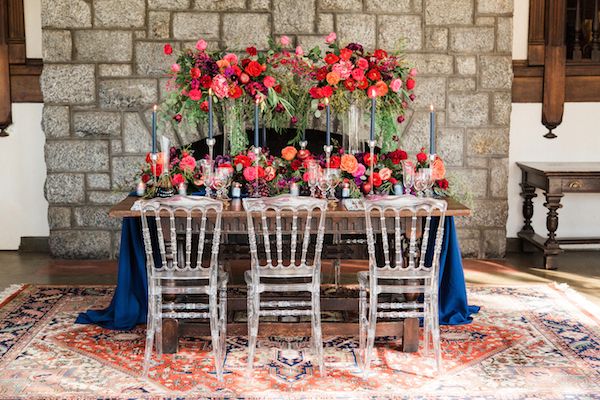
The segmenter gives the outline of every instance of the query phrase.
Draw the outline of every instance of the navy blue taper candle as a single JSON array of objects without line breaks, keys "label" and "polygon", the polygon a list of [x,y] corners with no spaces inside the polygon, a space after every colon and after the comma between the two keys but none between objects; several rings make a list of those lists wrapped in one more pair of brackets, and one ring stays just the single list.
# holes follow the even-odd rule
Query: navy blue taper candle
[{"label": "navy blue taper candle", "polygon": [[330,146],[331,139],[330,122],[330,109],[329,98],[325,98],[326,110],[326,146]]},{"label": "navy blue taper candle", "polygon": [[259,101],[261,101],[257,98],[255,102],[254,119],[255,119],[254,124],[254,147],[257,148],[259,147]]}]

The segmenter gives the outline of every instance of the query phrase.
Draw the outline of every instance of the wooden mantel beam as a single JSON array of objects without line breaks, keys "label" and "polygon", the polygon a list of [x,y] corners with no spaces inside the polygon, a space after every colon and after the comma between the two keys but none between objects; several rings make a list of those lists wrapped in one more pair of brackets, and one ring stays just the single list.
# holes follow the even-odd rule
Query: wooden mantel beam
[{"label": "wooden mantel beam", "polygon": [[0,136],[7,136],[5,129],[12,124],[11,107],[10,72],[9,63],[8,22],[8,0],[0,0]]}]

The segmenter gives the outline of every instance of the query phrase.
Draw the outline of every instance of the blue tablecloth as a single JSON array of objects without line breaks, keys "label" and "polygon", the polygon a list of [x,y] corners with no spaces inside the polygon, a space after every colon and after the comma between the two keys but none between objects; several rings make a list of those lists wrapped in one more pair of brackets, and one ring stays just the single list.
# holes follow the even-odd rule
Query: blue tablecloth
[{"label": "blue tablecloth", "polygon": [[[141,222],[139,218],[124,218],[122,227],[117,286],[112,300],[108,308],[101,310],[90,310],[79,315],[75,322],[85,324],[96,324],[108,329],[127,330],[146,322],[147,306],[147,281],[143,243],[141,229]],[[479,312],[479,307],[468,305],[461,255],[453,217],[446,217],[444,239],[440,262],[440,283],[439,300],[440,324],[447,325],[457,325],[472,322],[471,314]],[[429,249],[433,248],[431,241]]]}]

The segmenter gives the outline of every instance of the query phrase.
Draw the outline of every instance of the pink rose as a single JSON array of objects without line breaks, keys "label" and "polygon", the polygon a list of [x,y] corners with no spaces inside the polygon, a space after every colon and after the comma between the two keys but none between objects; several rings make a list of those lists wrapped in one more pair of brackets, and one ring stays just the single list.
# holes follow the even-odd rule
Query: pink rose
[{"label": "pink rose", "polygon": [[212,81],[211,88],[215,94],[218,98],[222,98],[227,97],[229,89],[228,86],[226,78],[223,75],[219,74],[214,77]]},{"label": "pink rose", "polygon": [[295,54],[300,57],[304,55],[304,51],[302,47],[300,45],[296,47]]},{"label": "pink rose", "polygon": [[357,69],[352,70],[352,76],[355,80],[359,82],[363,80],[365,76],[364,74],[364,70],[359,68],[355,68]]},{"label": "pink rose", "polygon": [[246,167],[243,171],[243,175],[246,180],[250,182],[256,180],[258,175],[259,178],[265,176],[265,172],[263,168],[264,167],[258,166],[259,167],[252,166],[248,166],[250,167]]},{"label": "pink rose", "polygon": [[363,164],[361,164],[359,163],[357,166],[356,170],[352,173],[353,177],[360,177],[365,174],[366,168]]},{"label": "pink rose", "polygon": [[358,67],[363,70],[365,70],[367,69],[369,65],[367,60],[364,58],[359,58],[357,62]]},{"label": "pink rose", "polygon": [[171,179],[172,183],[173,186],[177,187],[181,184],[185,182],[185,179],[182,174],[174,174]]},{"label": "pink rose", "polygon": [[415,68],[411,68],[409,72],[409,75],[413,77],[415,77],[417,74],[417,69]]},{"label": "pink rose", "polygon": [[181,69],[179,64],[177,63],[175,63],[171,65],[171,71],[175,73],[176,73],[180,72],[180,68]]},{"label": "pink rose", "polygon": [[202,51],[206,50],[207,46],[207,42],[205,40],[201,39],[196,43],[196,49],[200,51]]},{"label": "pink rose", "polygon": [[350,77],[352,68],[352,63],[349,61],[339,61],[341,62],[335,64],[331,67],[333,72],[337,72],[341,77],[341,79],[347,79]]},{"label": "pink rose", "polygon": [[180,160],[179,166],[182,170],[187,172],[191,172],[195,169],[196,165],[196,161],[193,156],[187,155]]},{"label": "pink rose", "polygon": [[379,172],[380,178],[384,181],[386,181],[390,179],[392,175],[392,171],[388,168],[382,168]]},{"label": "pink rose", "polygon": [[200,90],[196,89],[193,89],[189,91],[188,95],[191,100],[196,101],[200,100],[202,98],[202,94]]},{"label": "pink rose", "polygon": [[284,35],[280,37],[280,42],[282,46],[288,46],[290,43],[290,38],[288,36]]},{"label": "pink rose", "polygon": [[268,88],[275,86],[276,82],[275,78],[271,76],[266,76],[263,81],[264,85]]},{"label": "pink rose", "polygon": [[325,42],[329,44],[330,44],[336,41],[337,36],[335,32],[332,32],[326,37]]},{"label": "pink rose", "polygon": [[226,61],[231,65],[234,65],[238,63],[238,58],[236,54],[232,53],[228,53],[222,58]]},{"label": "pink rose", "polygon": [[390,88],[393,92],[397,92],[401,89],[402,85],[402,80],[397,78],[393,80],[392,81],[390,84]]}]

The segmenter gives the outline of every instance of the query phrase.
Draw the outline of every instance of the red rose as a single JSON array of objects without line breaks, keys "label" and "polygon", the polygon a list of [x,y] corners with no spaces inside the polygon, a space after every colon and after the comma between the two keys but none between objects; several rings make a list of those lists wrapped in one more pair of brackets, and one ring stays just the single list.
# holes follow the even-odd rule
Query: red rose
[{"label": "red rose", "polygon": [[210,76],[206,75],[200,78],[200,83],[203,88],[207,89],[211,87],[212,85],[212,79]]},{"label": "red rose", "polygon": [[200,109],[205,112],[208,112],[208,101],[204,100],[206,101],[203,101],[200,105]]},{"label": "red rose", "polygon": [[326,77],[328,72],[327,67],[323,67],[319,69],[316,74],[316,79],[319,80],[324,80]]},{"label": "red rose", "polygon": [[387,52],[381,49],[376,49],[374,52],[374,56],[378,59],[380,60],[387,57],[388,56]]},{"label": "red rose", "polygon": [[341,157],[336,155],[332,156],[330,158],[329,168],[336,169],[340,168],[341,162]]},{"label": "red rose", "polygon": [[310,151],[306,149],[301,149],[300,151],[299,149],[297,156],[300,160],[304,160],[309,158],[311,155]]},{"label": "red rose", "polygon": [[312,98],[317,99],[322,98],[322,92],[321,88],[317,87],[313,87],[309,89],[309,94],[310,94]]},{"label": "red rose", "polygon": [[234,165],[236,165],[241,164],[243,168],[245,168],[251,165],[252,163],[251,159],[247,156],[243,154],[239,154],[233,159]]},{"label": "red rose", "polygon": [[371,188],[371,183],[367,183],[369,182],[363,184],[362,189],[365,194],[368,194],[370,192]]},{"label": "red rose", "polygon": [[407,159],[408,157],[406,152],[402,150],[399,149],[389,153],[387,156],[392,162],[394,165],[400,164],[401,161]]},{"label": "red rose", "polygon": [[142,182],[146,183],[150,180],[151,176],[148,174],[143,174],[141,177]]},{"label": "red rose", "polygon": [[255,77],[259,76],[262,72],[262,66],[256,61],[252,61],[246,66],[245,70],[248,74],[249,75]]},{"label": "red rose", "polygon": [[374,69],[369,70],[366,75],[368,79],[372,80],[373,81],[378,81],[381,79],[381,75],[379,71],[377,69],[373,68]]},{"label": "red rose", "polygon": [[297,171],[302,165],[302,161],[298,159],[294,159],[291,163],[290,165],[292,169],[292,170]]},{"label": "red rose", "polygon": [[415,86],[415,80],[411,78],[408,78],[406,81],[406,86],[407,90],[413,90]]},{"label": "red rose", "polygon": [[162,174],[163,168],[163,164],[159,163],[151,165],[151,170],[153,175],[158,176],[159,176]]},{"label": "red rose", "polygon": [[242,94],[243,93],[241,88],[239,86],[235,85],[230,87],[229,90],[228,94],[229,98],[235,99],[239,98]]},{"label": "red rose", "polygon": [[325,86],[321,88],[322,93],[322,97],[328,98],[332,96],[333,94],[333,88],[330,86]]},{"label": "red rose", "polygon": [[364,79],[358,82],[358,87],[359,89],[364,90],[369,86],[368,80],[365,77]]},{"label": "red rose", "polygon": [[200,90],[194,89],[193,89],[189,91],[188,95],[191,100],[196,101],[200,100],[202,98],[202,94]]},{"label": "red rose", "polygon": [[192,67],[190,71],[190,76],[194,79],[196,79],[200,77],[201,76],[201,72],[199,68],[195,67]]},{"label": "red rose", "polygon": [[177,187],[181,184],[185,182],[185,179],[182,174],[174,174],[171,179],[173,186]]},{"label": "red rose", "polygon": [[438,180],[437,179],[436,184],[440,189],[444,190],[447,190],[449,186],[449,182],[445,179],[441,179],[443,180]]},{"label": "red rose", "polygon": [[366,166],[370,166],[372,164],[376,164],[378,159],[376,154],[373,155],[373,160],[371,160],[371,154],[369,153],[365,153],[363,157],[364,163]]},{"label": "red rose", "polygon": [[165,44],[164,47],[164,54],[167,55],[171,55],[173,53],[173,49],[171,45],[169,44]]},{"label": "red rose", "polygon": [[249,64],[251,60],[247,58],[243,58],[245,59],[242,59],[241,64],[244,69],[248,64]]},{"label": "red rose", "polygon": [[251,46],[246,48],[246,52],[251,56],[256,56],[257,54],[257,49],[255,47]]},{"label": "red rose", "polygon": [[378,172],[374,172],[372,176],[370,177],[369,178],[369,183],[373,184],[376,188],[377,187],[381,186],[382,182],[382,180]]},{"label": "red rose", "polygon": [[397,179],[396,179],[393,177],[392,176],[389,180],[392,185],[394,185],[398,182]]},{"label": "red rose", "polygon": [[276,85],[272,88],[274,89],[276,93],[280,93],[282,92],[282,88],[281,85],[277,84],[279,85]]},{"label": "red rose", "polygon": [[356,89],[356,82],[354,79],[350,78],[349,78],[343,82],[346,89],[352,92],[353,91]]},{"label": "red rose", "polygon": [[419,163],[425,163],[427,160],[427,155],[422,151],[416,155],[416,158]]},{"label": "red rose", "polygon": [[275,86],[276,82],[275,78],[269,75],[264,78],[263,83],[267,88],[271,88],[271,87]]},{"label": "red rose", "polygon": [[333,53],[327,53],[327,54],[324,59],[325,62],[330,65],[335,63],[339,61],[339,57]]},{"label": "red rose", "polygon": [[352,55],[352,50],[351,50],[347,48],[344,48],[340,50],[340,57],[342,60],[346,60],[346,61],[350,59]]}]

